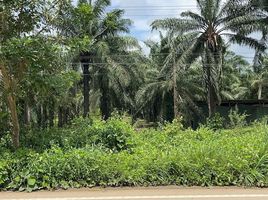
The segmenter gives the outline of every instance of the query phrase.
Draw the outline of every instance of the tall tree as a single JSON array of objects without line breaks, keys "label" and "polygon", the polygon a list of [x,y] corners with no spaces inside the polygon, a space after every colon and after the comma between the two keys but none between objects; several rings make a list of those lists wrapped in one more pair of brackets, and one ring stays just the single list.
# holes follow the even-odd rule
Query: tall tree
[{"label": "tall tree", "polygon": [[245,1],[229,0],[225,2],[218,0],[198,0],[196,1],[199,12],[197,13],[190,11],[184,12],[181,14],[181,18],[170,18],[161,20],[157,20],[152,23],[152,29],[163,29],[174,33],[183,32],[187,34],[197,33],[196,37],[192,40],[192,44],[182,57],[178,62],[178,66],[187,63],[191,63],[199,57],[202,57],[203,63],[203,68],[207,92],[207,99],[209,111],[209,116],[212,116],[216,110],[216,104],[220,102],[219,93],[219,85],[221,74],[223,57],[226,47],[226,37],[228,42],[241,44],[242,45],[247,45],[253,48],[262,50],[266,49],[257,40],[246,35],[240,33],[240,29],[244,28],[248,30],[254,31],[254,23],[259,22],[260,19],[264,17],[263,13],[255,9],[251,9],[251,5],[249,1]]},{"label": "tall tree", "polygon": [[[28,0],[6,0],[1,1],[0,14],[0,19],[2,23],[0,29],[0,49],[1,47],[0,56],[1,60],[0,67],[0,72],[2,77],[6,99],[10,114],[12,125],[12,140],[15,148],[19,148],[20,128],[17,105],[18,103],[18,98],[21,91],[21,85],[24,78],[29,71],[31,65],[39,60],[41,51],[36,51],[42,47],[42,42],[49,38],[49,19],[53,18],[59,13],[57,11],[64,0],[60,0],[53,2],[49,1],[45,2],[41,0],[32,1]],[[46,32],[46,36],[42,36],[44,32]]]},{"label": "tall tree", "polygon": [[[124,19],[122,18],[124,11],[119,9],[115,9],[109,12],[106,12],[106,8],[111,4],[111,0],[98,0],[94,1],[79,1],[76,7],[70,4],[67,11],[63,12],[62,16],[57,25],[61,30],[64,35],[75,38],[81,40],[92,39],[93,43],[87,45],[82,48],[78,49],[78,55],[82,64],[83,70],[83,86],[84,90],[83,94],[84,98],[84,117],[88,116],[89,112],[89,108],[90,76],[91,70],[94,62],[99,62],[101,57],[104,52],[99,52],[101,48],[107,39],[116,36],[120,33],[124,33],[129,31],[129,26],[131,25],[131,21],[128,19]],[[106,106],[108,110],[108,104],[104,103],[110,99],[106,97],[104,92],[102,92],[102,108]],[[107,82],[105,77],[100,77],[103,82],[102,88],[107,86]],[[105,75],[105,71],[101,73]]]},{"label": "tall tree", "polygon": [[[0,29],[1,55],[0,72],[2,76],[7,103],[10,113],[12,124],[12,139],[14,147],[17,148],[19,147],[19,136],[20,130],[17,110],[16,99],[16,92],[18,81],[22,73],[26,66],[25,52],[21,51],[21,49],[16,49],[20,46],[25,47],[25,41],[21,42],[15,39],[20,38],[23,34],[28,34],[33,31],[36,25],[39,24],[41,18],[38,11],[38,6],[42,7],[39,0],[34,2],[23,0],[16,1],[14,0],[8,1],[4,0],[6,1],[1,2],[0,15],[1,26]],[[14,49],[17,54],[14,54]],[[27,53],[27,49],[23,48],[25,49]],[[9,56],[11,55],[15,57]]]}]

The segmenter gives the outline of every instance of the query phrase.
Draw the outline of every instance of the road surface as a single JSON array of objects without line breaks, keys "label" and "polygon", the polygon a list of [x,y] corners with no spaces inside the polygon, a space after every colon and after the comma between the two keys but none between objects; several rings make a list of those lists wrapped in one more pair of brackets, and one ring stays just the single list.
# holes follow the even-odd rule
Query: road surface
[{"label": "road surface", "polygon": [[268,200],[268,189],[252,188],[249,189],[232,187],[222,188],[186,188],[171,186],[167,187],[143,188],[103,188],[70,190],[64,191],[65,190],[53,191],[43,191],[30,193],[10,192],[0,192],[0,199],[3,200],[177,200],[244,200]]}]

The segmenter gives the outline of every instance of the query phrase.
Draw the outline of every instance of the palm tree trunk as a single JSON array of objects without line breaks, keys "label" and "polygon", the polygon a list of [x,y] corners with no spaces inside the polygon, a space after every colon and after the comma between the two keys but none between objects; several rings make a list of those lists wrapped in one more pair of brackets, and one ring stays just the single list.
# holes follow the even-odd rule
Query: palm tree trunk
[{"label": "palm tree trunk", "polygon": [[216,95],[213,87],[212,81],[211,68],[208,63],[208,65],[206,65],[206,69],[207,83],[207,101],[208,105],[209,117],[212,117],[216,112],[216,100],[217,102],[215,95]]},{"label": "palm tree trunk", "polygon": [[107,74],[107,69],[106,71],[103,67],[100,71],[99,81],[100,83],[100,90],[101,94],[100,105],[100,109],[102,114],[102,118],[105,120],[106,120],[110,117],[111,113],[110,106],[109,82]]},{"label": "palm tree trunk", "polygon": [[13,95],[9,94],[7,98],[8,99],[8,103],[9,109],[11,113],[12,127],[12,140],[13,144],[16,149],[19,148],[20,145],[19,140],[20,127],[19,124],[17,111],[15,97]]},{"label": "palm tree trunk", "polygon": [[176,74],[177,76],[176,70],[176,66],[174,61],[173,70],[173,99],[174,115],[174,119],[177,119],[179,117],[178,106],[178,96],[177,87],[177,83]]},{"label": "palm tree trunk", "polygon": [[216,112],[216,102],[214,93],[213,89],[214,90],[212,86],[211,87],[211,83],[208,87],[208,98],[207,96],[208,103],[209,117],[213,117],[213,116]]},{"label": "palm tree trunk", "polygon": [[89,82],[90,78],[89,73],[89,64],[84,64],[83,67],[83,87],[84,85],[83,89],[84,103],[83,102],[84,110],[83,116],[84,118],[88,117],[89,113],[89,91],[90,93]]}]

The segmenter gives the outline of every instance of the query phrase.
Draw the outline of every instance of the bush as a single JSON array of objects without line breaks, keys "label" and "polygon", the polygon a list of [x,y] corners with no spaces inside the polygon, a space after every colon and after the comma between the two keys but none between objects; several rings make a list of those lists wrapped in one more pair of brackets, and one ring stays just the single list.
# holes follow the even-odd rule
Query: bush
[{"label": "bush", "polygon": [[244,113],[243,114],[239,113],[238,109],[234,109],[236,110],[230,110],[228,117],[229,119],[229,126],[230,128],[239,127],[243,127],[247,125],[247,123],[246,118],[250,115],[248,115]]},{"label": "bush", "polygon": [[[179,123],[168,124],[163,130],[147,129],[136,133],[128,123],[119,118],[113,118],[107,122],[95,120],[89,125],[83,120],[66,129],[62,133],[57,130],[62,137],[66,133],[67,145],[54,135],[50,138],[56,138],[54,144],[50,144],[49,148],[43,151],[38,148],[33,149],[27,148],[13,153],[6,149],[0,152],[0,188],[7,190],[29,190],[67,188],[103,186],[129,186],[168,185],[173,184],[191,186],[227,186],[231,185],[268,187],[268,137],[266,124],[256,123],[248,127],[223,130],[217,133],[206,127],[202,127],[195,131],[190,129],[184,130]],[[80,135],[74,129],[79,129],[84,132]],[[87,137],[82,140],[81,135]]]},{"label": "bush", "polygon": [[79,118],[74,120],[70,126],[63,128],[56,128],[45,130],[31,130],[27,132],[22,134],[22,146],[34,149],[40,152],[50,148],[54,145],[64,149],[75,148],[82,148],[88,146],[102,146],[102,147],[112,151],[119,151],[127,149],[131,146],[130,136],[134,131],[133,127],[128,122],[123,120],[119,117],[113,117],[106,122],[102,120],[96,119],[87,119]]},{"label": "bush", "polygon": [[205,125],[207,127],[213,130],[219,130],[224,128],[224,123],[225,119],[219,114],[221,113],[215,113],[215,115],[213,117],[209,118],[207,118]]},{"label": "bush", "polygon": [[132,143],[129,139],[131,135],[134,132],[132,127],[131,126],[131,125],[124,121],[120,118],[111,118],[106,122],[102,122],[104,123],[99,126],[93,126],[94,131],[97,136],[97,141],[96,139],[97,144],[100,144],[113,151],[120,151],[129,149],[132,145]]}]

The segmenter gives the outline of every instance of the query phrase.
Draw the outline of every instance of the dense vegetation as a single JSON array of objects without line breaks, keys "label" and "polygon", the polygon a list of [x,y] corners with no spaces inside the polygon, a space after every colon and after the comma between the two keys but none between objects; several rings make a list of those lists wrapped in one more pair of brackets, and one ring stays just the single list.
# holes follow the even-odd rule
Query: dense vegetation
[{"label": "dense vegetation", "polygon": [[203,186],[252,186],[267,187],[268,168],[268,146],[266,122],[255,122],[253,125],[241,128],[241,122],[231,129],[215,131],[204,126],[195,131],[183,128],[179,121],[151,130],[136,131],[125,118],[113,117],[106,122],[95,119],[91,121],[80,119],[73,122],[70,126],[63,129],[56,128],[48,131],[27,133],[22,140],[23,145],[28,148],[21,149],[14,153],[8,150],[3,150],[10,144],[7,137],[1,140],[0,175],[0,188],[12,190],[28,190],[64,188],[75,187],[111,186],[166,185],[172,184],[190,186],[194,185]]},{"label": "dense vegetation", "polygon": [[[124,10],[110,8],[111,0],[58,0],[52,1],[34,0],[1,0],[0,5],[0,180],[0,189],[34,190],[43,188],[74,187],[103,185],[107,186],[130,185],[159,185],[168,184],[191,185],[244,185],[267,186],[267,130],[265,121],[246,126],[245,115],[232,110],[226,122],[216,111],[216,107],[224,100],[260,100],[268,98],[268,58],[267,54],[268,22],[267,4],[265,0],[195,0],[199,12],[185,11],[179,17],[155,20],[151,25],[152,30],[160,31],[160,42],[144,41],[150,50],[149,55],[145,55],[137,39],[129,35],[132,24],[131,19],[124,18]],[[246,46],[255,50],[255,55],[252,63],[230,50],[230,43]],[[196,131],[182,127],[189,127],[196,116],[208,119]],[[207,102],[208,116],[203,113],[197,102]],[[140,129],[152,124],[155,129]],[[129,123],[118,116],[127,115]],[[119,113],[117,117],[111,117],[113,112]]]}]

